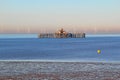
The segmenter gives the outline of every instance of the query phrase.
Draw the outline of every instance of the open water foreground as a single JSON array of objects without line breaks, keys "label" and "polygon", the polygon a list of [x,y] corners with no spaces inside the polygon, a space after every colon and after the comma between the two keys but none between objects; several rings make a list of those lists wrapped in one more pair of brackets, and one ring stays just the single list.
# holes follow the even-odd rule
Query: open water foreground
[{"label": "open water foreground", "polygon": [[[37,34],[0,34],[0,60],[20,60],[26,61],[24,60],[39,61],[66,61],[75,62],[79,61],[94,62],[98,61],[103,62],[120,62],[120,36],[118,35],[87,35],[86,38],[65,38],[61,39],[55,38],[42,38],[44,39],[37,38]],[[97,50],[101,50],[101,53],[99,54],[98,55]]]},{"label": "open water foreground", "polygon": [[[0,80],[120,80],[120,36],[118,35],[103,35],[89,35],[85,38],[66,38],[60,39],[56,38],[45,38],[41,39],[37,38],[37,34],[0,34]],[[97,50],[101,50],[100,54],[97,53]]]}]

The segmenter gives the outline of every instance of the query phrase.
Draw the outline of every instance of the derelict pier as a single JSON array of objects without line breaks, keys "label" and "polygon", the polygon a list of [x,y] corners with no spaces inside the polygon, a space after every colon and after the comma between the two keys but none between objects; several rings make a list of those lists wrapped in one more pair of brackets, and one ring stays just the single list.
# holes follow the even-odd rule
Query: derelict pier
[{"label": "derelict pier", "polygon": [[43,33],[38,35],[39,38],[85,38],[85,33],[69,33],[65,31],[62,29],[60,29],[60,30],[54,33]]}]

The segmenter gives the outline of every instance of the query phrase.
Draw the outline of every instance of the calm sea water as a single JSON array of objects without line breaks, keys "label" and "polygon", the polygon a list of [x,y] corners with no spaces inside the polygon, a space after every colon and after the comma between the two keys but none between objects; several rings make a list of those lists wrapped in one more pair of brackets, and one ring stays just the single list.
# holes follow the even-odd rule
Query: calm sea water
[{"label": "calm sea water", "polygon": [[[90,36],[90,35],[85,38],[67,38],[61,39],[45,38],[41,39],[37,38],[37,34],[0,34],[0,60],[56,60],[81,61],[120,61],[120,36]],[[101,50],[101,54],[97,54],[97,50],[99,49]]]}]

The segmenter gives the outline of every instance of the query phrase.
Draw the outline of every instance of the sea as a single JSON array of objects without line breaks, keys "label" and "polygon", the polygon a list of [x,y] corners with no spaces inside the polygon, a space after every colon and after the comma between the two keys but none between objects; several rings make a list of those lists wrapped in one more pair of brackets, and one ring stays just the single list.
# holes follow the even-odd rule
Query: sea
[{"label": "sea", "polygon": [[[106,35],[102,34],[96,35],[88,34],[87,33],[86,38],[38,38],[38,34],[0,34],[0,60],[24,60],[49,61],[88,61],[95,61],[114,62],[120,62],[120,36],[119,34],[115,35],[108,34]],[[98,51],[99,50],[102,52],[98,53]]]}]

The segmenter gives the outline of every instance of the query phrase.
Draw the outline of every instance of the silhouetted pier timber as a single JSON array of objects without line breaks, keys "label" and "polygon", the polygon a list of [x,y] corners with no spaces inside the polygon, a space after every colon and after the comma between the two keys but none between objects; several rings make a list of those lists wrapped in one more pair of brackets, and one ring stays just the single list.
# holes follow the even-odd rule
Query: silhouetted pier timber
[{"label": "silhouetted pier timber", "polygon": [[37,37],[42,38],[85,38],[85,33],[68,33],[62,29],[60,30],[55,33],[45,33],[39,34],[39,36]]}]

